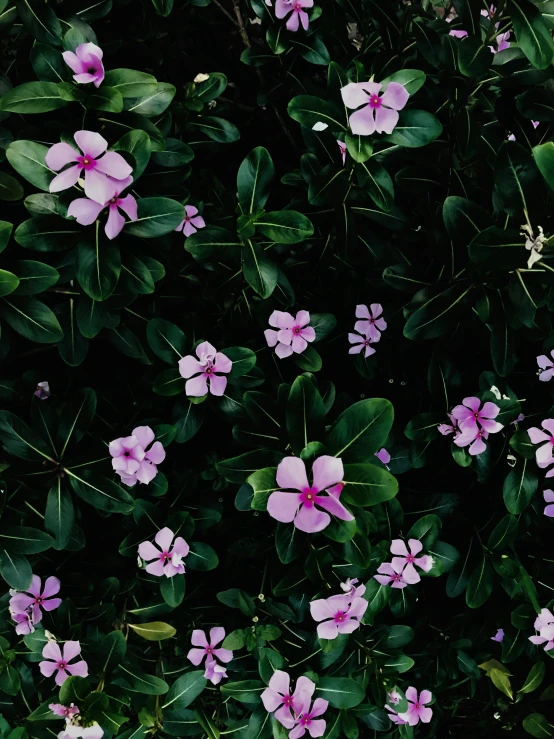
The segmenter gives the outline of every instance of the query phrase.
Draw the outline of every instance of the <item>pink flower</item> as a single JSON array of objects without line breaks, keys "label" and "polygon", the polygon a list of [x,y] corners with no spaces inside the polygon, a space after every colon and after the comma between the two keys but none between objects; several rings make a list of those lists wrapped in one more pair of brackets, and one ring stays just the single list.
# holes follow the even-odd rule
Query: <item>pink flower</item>
[{"label": "pink flower", "polygon": [[375,132],[391,134],[399,120],[399,111],[404,108],[409,98],[409,94],[404,86],[395,82],[390,82],[382,95],[379,94],[383,84],[371,82],[350,83],[341,89],[341,93],[344,104],[351,109],[360,108],[349,117],[350,128],[353,134],[364,135],[370,135]]},{"label": "pink flower", "polygon": [[50,710],[56,715],[65,718],[69,721],[72,717],[80,713],[79,708],[73,704],[70,704],[70,706],[66,706],[62,704],[56,704],[54,703],[49,705]]},{"label": "pink flower", "polygon": [[187,657],[195,666],[199,666],[204,659],[206,659],[205,666],[206,667],[205,678],[210,680],[214,685],[219,684],[223,678],[227,676],[225,668],[218,664],[217,660],[226,664],[232,660],[234,653],[230,650],[222,648],[216,648],[218,644],[222,642],[225,637],[225,629],[222,627],[214,627],[210,629],[210,639],[208,640],[204,631],[196,629],[192,634],[191,641],[194,646],[199,648],[192,649],[188,652]]},{"label": "pink flower", "polygon": [[[403,568],[402,566],[395,566],[390,563],[383,563],[378,568],[377,573],[380,573],[373,576],[381,585],[385,586],[391,583],[391,587],[397,589],[403,589],[409,584],[414,584],[420,581],[420,577],[416,574],[417,579],[414,579],[412,583],[404,577]],[[411,575],[408,572],[408,577]]]},{"label": "pink flower", "polygon": [[77,222],[82,225],[92,225],[104,208],[109,208],[109,213],[105,228],[105,234],[111,241],[119,234],[125,225],[125,219],[121,214],[119,209],[123,210],[132,222],[138,219],[136,198],[129,194],[123,198],[119,197],[122,191],[133,182],[133,178],[130,176],[121,181],[108,178],[112,183],[112,196],[102,204],[88,198],[79,198],[71,202],[68,208],[67,214],[76,218]]},{"label": "pink flower", "polygon": [[149,541],[142,542],[138,548],[138,553],[142,560],[150,563],[145,567],[147,573],[160,577],[164,575],[169,578],[179,574],[184,574],[185,568],[182,559],[188,555],[190,548],[186,541],[181,537],[177,536],[173,543],[174,533],[167,527],[165,527],[156,534],[154,539],[159,548],[157,548]]},{"label": "pink flower", "polygon": [[459,435],[461,432],[459,428],[456,420],[451,413],[447,413],[448,416],[451,422],[450,424],[440,424],[438,427],[438,431],[443,435],[448,435],[452,433]]},{"label": "pink flower", "polygon": [[308,342],[312,342],[316,337],[315,330],[309,325],[310,319],[310,315],[308,311],[302,310],[297,313],[295,318],[290,313],[274,310],[269,319],[269,324],[279,330],[266,329],[264,333],[268,346],[272,347],[276,346],[275,352],[280,359],[290,356],[293,353],[303,353],[307,347]]},{"label": "pink flower", "polygon": [[295,720],[295,726],[289,734],[289,739],[300,739],[307,731],[312,738],[321,737],[325,733],[326,725],[326,720],[313,720],[317,717],[322,715],[326,712],[329,702],[318,697],[314,702],[310,710],[310,697],[304,696],[299,715]]},{"label": "pink flower", "polygon": [[326,599],[320,599],[310,602],[310,611],[313,619],[319,622],[317,629],[318,637],[331,640],[337,638],[339,634],[348,634],[359,628],[361,620],[368,606],[368,602],[361,597],[346,595],[336,595]]},{"label": "pink flower", "polygon": [[371,304],[369,308],[365,305],[357,305],[355,315],[362,320],[357,321],[355,325],[355,331],[365,334],[373,341],[379,341],[382,332],[387,328],[387,324],[382,317],[383,309],[381,304]]},{"label": "pink flower", "polygon": [[497,44],[496,49],[493,45],[489,46],[490,51],[494,54],[498,52],[510,48],[510,41],[509,43],[510,36],[510,31],[504,33],[498,34],[495,40],[496,44]]},{"label": "pink flower", "polygon": [[546,489],[543,493],[543,497],[546,503],[548,503],[551,505],[547,505],[544,510],[544,514],[548,517],[554,517],[554,491],[550,489]]},{"label": "pink flower", "polygon": [[[153,443],[155,436],[154,431],[147,425],[134,428],[131,436],[118,438],[109,443],[109,452],[112,457],[112,467],[126,485],[132,487],[138,481],[146,485],[155,478],[158,471],[157,467],[165,458],[166,454],[162,444],[158,441]],[[146,448],[151,444],[150,448]]]},{"label": "pink flower", "polygon": [[409,687],[406,691],[406,697],[409,703],[408,712],[397,714],[411,726],[417,725],[420,721],[428,724],[431,720],[433,712],[431,708],[425,707],[432,699],[432,694],[427,690],[422,690],[418,698],[417,690],[413,687]]},{"label": "pink flower", "polygon": [[38,383],[36,388],[33,394],[38,398],[42,400],[49,398],[51,393],[48,381],[44,381]]},{"label": "pink flower", "polygon": [[340,584],[340,586],[344,593],[352,598],[357,597],[362,597],[366,590],[366,586],[362,584],[357,587],[358,579],[356,578],[350,579],[349,577],[345,582]]},{"label": "pink flower", "polygon": [[104,79],[104,70],[102,62],[103,52],[99,47],[92,43],[85,43],[78,46],[74,53],[70,51],[63,52],[62,56],[67,65],[75,72],[73,79],[80,84],[93,83],[97,89]]},{"label": "pink flower", "polygon": [[[454,29],[449,32],[449,35],[457,38],[462,39],[468,36],[468,32],[464,30],[456,30]],[[446,19],[448,23],[449,22],[454,19]]]},{"label": "pink flower", "polygon": [[119,180],[124,180],[131,175],[132,169],[121,155],[112,151],[106,151],[108,143],[100,134],[86,130],[82,130],[75,133],[74,138],[81,152],[66,143],[55,143],[48,151],[45,158],[47,166],[54,171],[58,171],[72,162],[77,162],[56,176],[50,183],[50,192],[59,192],[67,189],[75,185],[84,169],[84,190],[87,197],[101,204],[107,203],[113,195],[113,182],[109,177]]},{"label": "pink flower", "polygon": [[205,227],[205,222],[203,218],[198,215],[198,210],[195,206],[187,205],[185,207],[185,219],[173,230],[178,231],[183,231],[185,238],[197,232],[196,231]]},{"label": "pink flower", "polygon": [[[541,355],[536,358],[539,369],[538,376],[539,374],[539,380],[543,382],[547,382],[551,380],[554,374],[554,363],[552,359],[545,355]],[[554,358],[554,350],[550,353],[552,358]]]},{"label": "pink flower", "polygon": [[58,578],[51,576],[45,582],[44,588],[41,592],[41,580],[39,576],[33,574],[31,584],[26,592],[19,592],[12,597],[9,602],[10,609],[15,613],[20,613],[30,612],[33,624],[39,623],[42,618],[41,607],[46,611],[50,611],[54,610],[60,606],[63,601],[59,598],[53,598],[60,591],[60,582]]},{"label": "pink flower", "polygon": [[[280,490],[272,493],[268,499],[267,510],[271,517],[283,523],[293,522],[295,527],[302,531],[309,533],[319,532],[331,523],[330,513],[342,520],[350,521],[355,519],[339,501],[341,488],[335,491],[329,489],[342,482],[344,474],[342,461],[335,457],[324,455],[315,460],[312,467],[313,482],[311,486],[308,480],[304,460],[292,456],[284,458],[278,465],[276,476],[277,484],[281,487],[298,491],[294,492]],[[324,511],[318,510],[317,506],[324,509]]]},{"label": "pink flower", "polygon": [[544,644],[544,651],[551,651],[554,647],[554,623],[547,624],[549,625],[544,625],[540,628],[539,635],[536,635],[529,637],[529,641],[536,645],[540,645]]},{"label": "pink flower", "polygon": [[543,608],[537,616],[534,623],[534,628],[539,631],[544,627],[550,625],[554,623],[554,616],[549,609]]},{"label": "pink flower", "polygon": [[395,572],[402,572],[405,581],[411,584],[419,582],[421,578],[415,569],[414,564],[425,572],[429,572],[433,566],[433,558],[427,555],[416,557],[423,549],[421,541],[414,539],[408,539],[409,552],[407,548],[405,542],[400,539],[396,539],[391,542],[390,552],[398,556],[393,557],[391,563]]},{"label": "pink flower", "polygon": [[44,647],[42,651],[42,655],[46,660],[39,663],[39,668],[42,675],[46,677],[50,677],[56,672],[55,681],[58,686],[61,686],[70,675],[84,677],[88,677],[88,666],[84,659],[70,665],[71,660],[78,656],[82,650],[79,641],[66,641],[63,647],[63,657],[58,644],[53,641],[49,641]]},{"label": "pink flower", "polygon": [[485,402],[481,408],[481,401],[476,397],[467,397],[462,400],[463,405],[459,405],[455,406],[452,412],[452,416],[457,420],[462,433],[473,433],[478,431],[479,425],[487,434],[499,432],[503,427],[503,425],[493,420],[501,410],[495,403],[489,402]]},{"label": "pink flower", "polygon": [[[395,709],[386,703],[385,708],[388,712],[389,710],[388,717],[393,723],[397,725],[405,725],[407,722],[400,717]],[[397,706],[401,699],[401,695],[393,690],[388,693],[388,701]]]},{"label": "pink flower", "polygon": [[27,635],[31,633],[34,633],[35,629],[33,623],[31,614],[27,612],[16,613],[10,610],[10,612],[12,619],[17,625],[15,630],[16,634],[21,635]]},{"label": "pink flower", "polygon": [[307,30],[309,25],[309,18],[304,9],[313,7],[313,0],[276,0],[275,13],[277,18],[282,19],[292,10],[292,12],[286,24],[287,30],[294,32],[298,31],[300,21],[304,30]]},{"label": "pink flower", "polygon": [[389,469],[387,465],[391,460],[391,456],[389,452],[384,448],[383,448],[376,452],[374,456],[376,457]]},{"label": "pink flower", "polygon": [[337,143],[339,147],[341,153],[343,165],[345,165],[347,152],[347,147],[345,143],[337,139]]},{"label": "pink flower", "polygon": [[295,717],[299,715],[304,705],[304,699],[310,700],[315,690],[315,683],[305,676],[300,676],[296,682],[294,693],[291,693],[289,674],[277,669],[269,680],[269,686],[261,693],[261,698],[266,711],[275,715],[275,719],[287,729],[291,729],[295,724]]},{"label": "pink flower", "polygon": [[364,357],[367,358],[375,353],[376,351],[372,346],[372,344],[377,342],[380,340],[380,336],[376,339],[370,338],[366,332],[361,336],[355,333],[348,333],[348,341],[354,345],[350,347],[349,354],[360,354],[364,349]]},{"label": "pink flower", "polygon": [[502,643],[504,638],[504,630],[502,629],[498,629],[495,635],[496,636],[491,637],[491,640],[496,641],[494,642]]},{"label": "pink flower", "polygon": [[470,429],[460,433],[454,438],[454,444],[460,447],[465,447],[469,445],[468,453],[472,456],[479,455],[485,451],[487,447],[483,440],[484,439],[488,439],[488,433],[482,429]]},{"label": "pink flower", "polygon": [[528,432],[530,439],[533,444],[538,444],[542,442],[547,442],[538,448],[535,453],[537,465],[541,468],[547,467],[554,462],[553,450],[554,444],[554,419],[545,419],[540,425],[549,433],[546,433],[535,427],[529,429]]},{"label": "pink flower", "polygon": [[195,397],[202,397],[209,392],[216,396],[223,396],[227,383],[227,378],[222,376],[231,372],[232,362],[223,353],[219,353],[208,341],[199,344],[196,348],[197,360],[192,354],[179,359],[178,365],[181,376],[187,379],[185,391],[188,396]]}]

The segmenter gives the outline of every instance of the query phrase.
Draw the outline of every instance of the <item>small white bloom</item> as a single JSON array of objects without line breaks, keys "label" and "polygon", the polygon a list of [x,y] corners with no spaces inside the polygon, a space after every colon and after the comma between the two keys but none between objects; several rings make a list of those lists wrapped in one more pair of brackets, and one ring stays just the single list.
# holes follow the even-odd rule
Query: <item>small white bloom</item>
[{"label": "small white bloom", "polygon": [[535,263],[542,259],[541,253],[546,239],[544,235],[542,227],[538,226],[539,235],[535,238],[532,228],[529,224],[521,226],[522,230],[521,235],[526,237],[525,248],[530,251],[530,254],[527,265],[530,270]]}]

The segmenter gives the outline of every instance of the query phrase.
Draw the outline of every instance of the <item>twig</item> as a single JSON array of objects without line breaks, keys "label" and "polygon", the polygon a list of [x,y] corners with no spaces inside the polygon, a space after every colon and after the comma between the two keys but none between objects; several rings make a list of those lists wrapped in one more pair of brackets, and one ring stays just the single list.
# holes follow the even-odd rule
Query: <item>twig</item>
[{"label": "twig", "polygon": [[223,12],[234,25],[240,28],[239,23],[233,17],[223,6],[218,0],[212,0],[215,5]]}]

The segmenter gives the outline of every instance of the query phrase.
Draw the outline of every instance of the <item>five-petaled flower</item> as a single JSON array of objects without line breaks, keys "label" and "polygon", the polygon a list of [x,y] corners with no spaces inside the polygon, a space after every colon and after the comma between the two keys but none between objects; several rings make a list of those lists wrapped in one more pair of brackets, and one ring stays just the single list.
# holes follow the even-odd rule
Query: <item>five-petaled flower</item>
[{"label": "five-petaled flower", "polygon": [[195,206],[187,205],[185,207],[185,219],[173,230],[178,231],[182,231],[186,237],[198,232],[196,231],[205,227],[205,220],[198,214],[198,210]]},{"label": "five-petaled flower", "polygon": [[315,691],[315,683],[305,676],[301,676],[297,679],[294,692],[291,692],[290,677],[288,673],[277,669],[269,680],[269,686],[262,692],[261,697],[265,709],[270,713],[274,713],[276,720],[288,729],[293,728],[296,716],[300,714],[305,698],[310,699]]},{"label": "five-petaled flower", "polygon": [[367,358],[376,352],[372,345],[380,340],[380,333],[377,339],[373,339],[366,333],[360,334],[348,332],[348,340],[352,345],[349,349],[349,354],[361,354],[364,350],[364,358]]},{"label": "five-petaled flower", "polygon": [[191,642],[195,648],[191,649],[186,656],[195,666],[199,666],[204,659],[206,659],[205,666],[206,667],[205,678],[210,680],[214,685],[219,684],[223,678],[227,676],[225,668],[218,664],[217,660],[225,664],[231,661],[233,657],[233,651],[216,646],[222,642],[225,637],[225,629],[222,627],[214,627],[210,629],[209,641],[203,630],[195,629],[192,634]]},{"label": "five-petaled flower", "polygon": [[361,619],[368,607],[368,602],[362,596],[346,594],[348,595],[336,595],[326,599],[320,599],[310,602],[310,611],[313,619],[318,622],[317,633],[320,638],[332,640],[337,638],[339,634],[348,634],[359,628]]},{"label": "five-petaled flower", "polygon": [[307,533],[320,532],[332,522],[329,513],[342,520],[349,521],[355,519],[339,500],[344,473],[342,461],[335,457],[325,455],[315,459],[312,469],[313,481],[311,485],[308,481],[304,460],[291,456],[284,458],[278,465],[276,476],[277,484],[286,489],[273,492],[269,497],[267,504],[268,513],[276,520],[285,523],[293,522],[295,527]]},{"label": "five-petaled flower", "polygon": [[148,563],[145,569],[147,573],[160,577],[164,575],[169,578],[179,574],[184,574],[185,570],[183,559],[188,555],[190,548],[186,541],[182,537],[178,536],[174,538],[174,532],[166,526],[155,535],[154,539],[159,548],[156,547],[149,541],[142,542],[138,548],[138,553],[141,559]]},{"label": "five-petaled flower", "polygon": [[295,353],[303,353],[310,342],[314,341],[316,337],[315,329],[310,326],[310,315],[308,311],[300,310],[294,318],[290,313],[274,310],[269,319],[269,325],[279,330],[266,329],[264,333],[268,346],[275,347],[275,352],[280,359],[285,358]]},{"label": "five-petaled flower", "polygon": [[60,170],[68,164],[75,163],[52,179],[49,188],[51,192],[60,192],[73,186],[78,182],[80,175],[84,170],[84,190],[87,197],[103,205],[108,202],[113,195],[114,184],[113,180],[124,180],[131,175],[132,169],[121,155],[113,151],[107,151],[108,143],[99,133],[84,130],[74,133],[74,138],[81,152],[77,150],[72,146],[63,142],[55,144],[48,150],[45,159],[47,166],[54,171]]},{"label": "five-petaled flower", "polygon": [[63,52],[62,56],[66,64],[71,68],[74,73],[73,79],[80,84],[93,83],[96,88],[100,86],[104,78],[104,68],[102,63],[103,51],[99,47],[90,42],[81,44],[75,49],[75,52],[67,51]]},{"label": "five-petaled flower", "polygon": [[61,686],[69,676],[74,676],[87,677],[88,673],[88,664],[83,660],[71,664],[71,661],[81,653],[81,647],[79,641],[66,641],[63,647],[63,655],[58,644],[53,641],[49,641],[44,647],[42,651],[42,655],[46,660],[39,662],[39,668],[42,675],[46,677],[50,677],[55,673],[55,681],[57,685]]},{"label": "five-petaled flower", "polygon": [[222,396],[226,388],[228,378],[224,376],[232,371],[232,362],[225,354],[218,352],[213,345],[206,341],[199,344],[196,348],[197,359],[191,355],[187,355],[179,360],[178,365],[180,374],[187,380],[185,391],[188,396],[195,397],[202,397],[209,392],[216,396]]},{"label": "five-petaled flower", "polygon": [[535,620],[534,625],[535,630],[540,634],[529,637],[529,641],[536,645],[544,645],[544,651],[551,651],[554,647],[554,616],[548,609],[543,608]]},{"label": "five-petaled flower", "polygon": [[309,25],[309,18],[304,9],[313,7],[313,0],[276,0],[275,11],[276,17],[280,19],[285,18],[289,12],[291,14],[286,24],[287,30],[294,32],[298,31],[300,22],[305,31]]},{"label": "five-petaled flower", "polygon": [[108,178],[112,183],[112,196],[102,204],[87,198],[79,198],[71,202],[66,215],[75,217],[77,222],[82,225],[90,225],[95,222],[103,209],[108,208],[109,213],[105,228],[105,234],[111,241],[120,233],[125,224],[125,218],[121,215],[120,210],[127,214],[128,218],[132,221],[136,221],[138,217],[137,202],[134,196],[128,194],[124,197],[120,197],[121,193],[133,182],[133,178],[130,176],[123,180],[115,180]]},{"label": "five-petaled flower", "polygon": [[350,115],[349,122],[352,133],[358,135],[370,135],[375,132],[391,134],[399,120],[399,111],[404,108],[409,98],[409,94],[404,86],[395,82],[388,83],[385,92],[380,94],[383,85],[372,81],[367,82],[349,83],[340,90],[345,106],[351,109],[359,109]]},{"label": "five-petaled flower", "polygon": [[413,687],[409,687],[405,694],[408,701],[408,709],[406,712],[397,714],[410,726],[416,726],[420,721],[423,723],[430,723],[433,713],[432,709],[426,706],[432,701],[432,695],[430,691],[426,690],[422,690],[418,697],[417,689]]},{"label": "five-petaled flower", "polygon": [[369,308],[365,305],[361,304],[356,306],[355,317],[361,319],[356,322],[354,327],[355,331],[365,334],[373,341],[378,341],[383,331],[387,328],[387,324],[382,316],[383,309],[381,304],[371,304]]},{"label": "five-petaled flower", "polygon": [[390,563],[382,563],[377,570],[377,574],[373,576],[381,585],[385,586],[390,584],[392,588],[399,589],[403,589],[409,584],[414,584],[420,580],[419,576],[416,572],[417,579],[412,582],[410,582],[403,577],[403,566],[395,566]]},{"label": "five-petaled flower", "polygon": [[554,349],[550,353],[550,358],[546,355],[540,355],[536,358],[539,369],[538,374],[539,380],[543,382],[547,382],[551,380],[554,375]]},{"label": "five-petaled flower", "polygon": [[[18,592],[12,596],[9,602],[10,610],[15,614],[20,614],[29,613],[31,618],[31,623],[35,625],[41,621],[42,617],[42,608],[46,611],[51,611],[59,607],[63,601],[59,598],[55,598],[60,589],[60,583],[59,579],[53,576],[47,578],[43,589],[41,583],[41,578],[33,574],[30,587],[25,592]],[[24,622],[23,618],[20,622]]]},{"label": "five-petaled flower", "polygon": [[544,468],[553,463],[554,461],[553,451],[554,447],[554,419],[546,419],[540,423],[545,432],[535,426],[527,430],[532,444],[540,444],[546,442],[535,451],[535,455],[537,464],[540,468]]},{"label": "five-petaled flower", "polygon": [[109,443],[109,452],[112,457],[112,467],[126,485],[132,487],[138,481],[146,485],[153,480],[157,474],[157,465],[165,460],[166,453],[160,441],[154,442],[155,435],[153,430],[146,425],[134,428],[131,436],[116,439]]},{"label": "five-petaled flower", "polygon": [[307,731],[312,738],[321,737],[325,733],[326,725],[326,721],[322,719],[316,719],[327,711],[328,701],[318,697],[310,708],[311,701],[310,697],[304,695],[299,711],[299,714],[295,720],[294,728],[289,732],[289,739],[300,739]]},{"label": "five-petaled flower", "polygon": [[395,572],[398,572],[400,567],[406,583],[414,584],[420,581],[420,577],[415,568],[416,566],[425,572],[429,572],[433,566],[433,559],[430,555],[416,556],[423,550],[423,544],[417,539],[408,539],[409,552],[404,541],[400,539],[396,539],[391,542],[390,550],[392,554],[397,555],[392,558],[391,563]]},{"label": "five-petaled flower", "polygon": [[494,420],[500,411],[499,406],[491,402],[485,402],[481,408],[481,400],[476,397],[467,397],[462,400],[462,405],[457,405],[452,411],[452,415],[458,422],[462,433],[474,433],[478,431],[479,426],[488,433],[498,433],[503,427],[503,425]]}]

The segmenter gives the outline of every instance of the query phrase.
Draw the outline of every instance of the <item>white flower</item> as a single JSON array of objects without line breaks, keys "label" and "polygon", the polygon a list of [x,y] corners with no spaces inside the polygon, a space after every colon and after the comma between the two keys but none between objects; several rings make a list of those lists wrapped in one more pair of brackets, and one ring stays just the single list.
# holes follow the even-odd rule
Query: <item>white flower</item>
[{"label": "white flower", "polygon": [[526,224],[520,227],[523,229],[521,235],[526,237],[525,248],[530,251],[530,254],[527,265],[528,269],[531,269],[533,265],[542,258],[541,254],[546,238],[544,235],[542,227],[538,225],[539,234],[535,239],[532,227],[528,224]]}]

